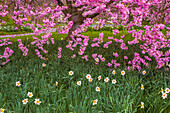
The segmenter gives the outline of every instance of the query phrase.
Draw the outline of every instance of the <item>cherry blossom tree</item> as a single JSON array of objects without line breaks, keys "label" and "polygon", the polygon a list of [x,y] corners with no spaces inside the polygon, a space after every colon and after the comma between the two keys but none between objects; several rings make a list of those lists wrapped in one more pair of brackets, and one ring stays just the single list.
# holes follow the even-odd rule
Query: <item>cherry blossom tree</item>
[{"label": "cherry blossom tree", "polygon": [[[141,69],[140,65],[141,63],[148,66],[147,59],[148,61],[152,60],[148,57],[154,57],[158,63],[157,68],[161,68],[165,62],[169,62],[170,57],[170,39],[167,38],[170,36],[170,28],[164,26],[170,23],[170,0],[5,0],[1,0],[0,11],[0,16],[5,17],[9,12],[8,5],[13,4],[14,8],[13,15],[12,17],[16,25],[25,26],[30,26],[33,31],[34,31],[35,35],[33,38],[34,40],[31,44],[36,45],[38,49],[35,49],[37,56],[45,60],[47,60],[40,53],[39,48],[45,53],[49,52],[43,48],[43,44],[50,44],[49,39],[51,39],[51,42],[54,43],[53,38],[50,38],[52,34],[48,33],[42,36],[42,40],[36,37],[40,33],[44,31],[48,30],[54,27],[59,24],[58,20],[60,19],[61,15],[63,15],[63,19],[62,24],[65,24],[65,27],[57,26],[57,32],[60,34],[69,34],[65,39],[70,43],[66,47],[73,51],[78,44],[82,45],[80,47],[79,55],[83,55],[86,48],[88,46],[89,36],[80,35],[82,32],[86,32],[87,28],[94,23],[97,24],[93,27],[96,29],[102,28],[106,22],[105,18],[97,18],[99,16],[108,17],[108,20],[113,22],[113,27],[119,26],[117,25],[127,26],[128,32],[132,34],[135,39],[128,42],[128,45],[138,44],[140,40],[146,43],[140,45],[143,54],[149,54],[143,58],[141,58],[139,53],[134,52],[134,59],[128,62],[128,69],[132,68],[133,69],[137,68],[139,70]],[[106,42],[103,47],[106,48],[114,41],[121,44],[121,49],[127,52],[128,47],[122,39],[117,39],[113,37],[108,37],[108,39],[113,41]],[[99,45],[103,43],[103,33],[99,33],[99,38],[95,38],[93,41],[92,47],[99,47]],[[152,26],[145,25],[145,34],[143,30],[131,30],[131,26],[141,26],[144,21],[149,21]],[[42,20],[44,24],[43,27],[38,23],[36,22],[24,24],[23,22],[28,22],[28,17],[34,17],[38,20]],[[7,60],[4,64],[9,61],[8,57],[13,53],[8,47],[0,58],[6,58]],[[28,51],[27,45],[24,47],[21,40],[18,40],[20,49],[23,51],[23,55],[26,56]],[[107,66],[112,66],[112,63],[116,67],[121,66],[116,60],[112,60]],[[98,55],[101,61],[105,62],[105,58],[102,55]],[[113,31],[113,35],[119,34],[119,30],[115,29]],[[165,28],[168,30],[165,36],[161,30]],[[161,48],[169,48],[164,54],[161,50]],[[59,58],[61,58],[61,54],[62,48],[59,48]],[[113,56],[119,57],[118,53],[113,52]],[[97,58],[97,54],[92,54],[93,58],[96,59]],[[88,55],[84,55],[82,58],[87,60]],[[99,23],[94,22],[94,18],[98,19]],[[23,17],[19,17],[18,14],[23,14]],[[5,22],[2,18],[0,21],[5,24]],[[128,59],[127,56],[124,56],[125,59]],[[5,45],[3,42],[1,46]],[[125,38],[122,35],[121,38]],[[9,40],[5,40],[5,43]],[[10,44],[13,42],[8,42]]]}]

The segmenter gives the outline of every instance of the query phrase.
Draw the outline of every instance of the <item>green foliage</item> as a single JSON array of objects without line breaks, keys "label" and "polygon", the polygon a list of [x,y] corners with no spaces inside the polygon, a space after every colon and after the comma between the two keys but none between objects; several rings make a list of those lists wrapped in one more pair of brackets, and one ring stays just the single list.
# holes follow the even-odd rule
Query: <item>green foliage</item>
[{"label": "green foliage", "polygon": [[[95,65],[93,61],[91,56],[89,56],[89,61],[82,60],[78,53],[79,47],[76,47],[74,52],[66,48],[67,42],[59,40],[55,40],[55,44],[45,45],[44,44],[44,48],[50,51],[46,55],[41,52],[43,56],[48,57],[48,61],[44,61],[37,57],[33,48],[34,46],[30,45],[29,52],[27,56],[22,56],[22,52],[18,47],[18,42],[14,42],[14,44],[8,46],[15,51],[11,57],[11,61],[0,69],[1,80],[0,83],[0,106],[5,109],[7,109],[7,112],[28,113],[38,113],[53,112],[57,113],[68,112],[73,113],[77,112],[90,113],[107,113],[111,112],[120,113],[151,113],[149,112],[155,113],[162,112],[168,113],[170,105],[170,98],[169,93],[167,99],[163,100],[161,92],[161,88],[165,89],[166,87],[170,88],[170,84],[167,82],[170,80],[169,76],[169,72],[162,71],[164,69],[158,70],[152,68],[148,68],[142,67],[142,71],[146,69],[146,75],[142,75],[142,73],[137,71],[128,71],[121,67],[119,69],[115,69],[117,74],[113,76],[110,70],[105,63],[113,59],[113,55],[111,55],[111,51],[119,51],[119,53],[123,56],[119,58],[121,59],[117,59],[119,63],[125,62],[124,66],[128,63],[122,59],[125,54],[129,57],[129,61],[133,55],[130,51],[131,51],[136,47],[136,51],[140,53],[139,45],[134,45],[133,47],[129,47],[129,50],[125,53],[114,43],[110,45],[108,49],[104,48],[100,48],[94,47],[95,48],[88,47],[84,54],[90,55],[95,52],[99,54],[103,54],[107,61],[103,62],[100,62],[99,65]],[[57,47],[62,47],[62,58],[60,59],[57,58],[58,51]],[[39,98],[42,102],[39,106],[34,104],[34,98]],[[86,77],[87,74],[91,74],[93,81],[89,83]],[[22,100],[27,97],[29,102],[25,105],[22,104]],[[27,92],[33,92],[33,97],[29,99],[27,96]],[[92,106],[92,100],[98,99],[97,105]],[[95,89],[98,85],[102,91],[96,93]],[[140,108],[141,102],[144,102],[146,108],[142,109]],[[22,41],[24,45],[29,45],[30,40],[26,41]],[[109,82],[105,84],[104,79],[105,77],[109,77]],[[116,79],[117,83],[112,85],[111,81],[112,79]],[[77,54],[75,59],[70,58],[71,54]],[[120,74],[123,69],[127,73],[123,76]],[[18,87],[15,85],[18,80],[22,85]],[[76,83],[81,80],[83,85],[79,86]],[[145,88],[143,91],[140,88],[141,84],[143,84]],[[2,54],[5,47],[1,47],[0,54]],[[68,71],[73,71],[74,75],[70,76]],[[98,76],[102,76],[102,78],[99,82],[97,79]],[[46,63],[46,67],[42,67],[42,63]],[[54,83],[58,81],[59,85],[57,87]]]}]

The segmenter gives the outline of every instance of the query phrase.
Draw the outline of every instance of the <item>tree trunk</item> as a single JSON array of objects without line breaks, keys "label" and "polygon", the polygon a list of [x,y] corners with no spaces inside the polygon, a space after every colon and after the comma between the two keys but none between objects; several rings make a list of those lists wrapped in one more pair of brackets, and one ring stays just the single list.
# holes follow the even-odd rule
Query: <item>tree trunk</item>
[{"label": "tree trunk", "polygon": [[[71,29],[69,30],[68,35],[65,39],[67,41],[72,40],[71,36],[73,31],[74,31],[78,28],[79,28],[81,24],[82,26],[84,19],[84,17],[80,14],[76,14],[78,15],[72,15],[69,19],[69,21],[73,21],[74,23]],[[75,36],[74,38],[76,38]]]},{"label": "tree trunk", "polygon": [[[81,26],[80,25],[79,23],[74,23],[71,29],[69,30],[68,35],[68,36],[64,39],[68,41],[73,39],[71,37],[73,31],[74,31]],[[75,37],[74,36],[74,38],[75,38]]]},{"label": "tree trunk", "polygon": [[31,22],[35,21],[34,20],[34,16],[31,17]]}]

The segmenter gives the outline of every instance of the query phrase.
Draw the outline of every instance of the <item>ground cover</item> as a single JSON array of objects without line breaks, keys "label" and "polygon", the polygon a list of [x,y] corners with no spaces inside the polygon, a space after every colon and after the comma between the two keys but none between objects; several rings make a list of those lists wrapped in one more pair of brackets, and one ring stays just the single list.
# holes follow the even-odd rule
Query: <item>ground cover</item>
[{"label": "ground cover", "polygon": [[[27,56],[22,56],[22,51],[18,47],[18,42],[14,42],[14,44],[8,46],[15,51],[11,57],[11,61],[4,66],[0,67],[0,73],[1,77],[0,86],[0,96],[1,100],[0,105],[8,111],[6,112],[34,112],[38,113],[53,112],[82,112],[102,113],[111,112],[118,113],[116,112],[145,113],[156,113],[161,112],[168,113],[170,109],[170,98],[168,93],[167,98],[163,99],[162,97],[161,88],[165,89],[170,87],[168,81],[170,80],[169,76],[170,71],[164,71],[165,67],[159,70],[155,69],[154,68],[156,62],[152,61],[151,65],[147,68],[143,66],[141,72],[136,71],[138,70],[129,71],[125,68],[129,60],[124,60],[123,57],[126,53],[130,61],[132,58],[132,54],[135,47],[137,53],[141,53],[138,43],[132,47],[129,46],[129,50],[125,53],[114,43],[107,48],[88,47],[86,52],[84,53],[90,55],[95,52],[99,54],[103,54],[106,59],[105,62],[99,62],[99,65],[95,65],[95,61],[90,57],[88,62],[82,59],[80,55],[78,55],[79,47],[77,46],[74,51],[71,51],[65,46],[69,43],[61,40],[55,40],[55,44],[45,45],[44,46],[49,52],[43,55],[49,59],[45,61],[37,57],[34,50],[34,46],[30,45],[30,48]],[[108,68],[108,66],[104,63],[110,61],[114,56],[109,51],[117,50],[122,56],[115,60],[125,65],[119,68]],[[59,60],[58,56],[58,47],[62,47],[62,56]],[[40,105],[34,105],[34,99],[39,98],[41,102]],[[90,74],[93,79],[91,83],[86,77],[87,74]],[[25,105],[23,105],[22,101],[27,98],[29,102]],[[33,96],[32,98],[27,97],[28,92],[32,92]],[[21,84],[19,87],[15,85],[18,80]],[[30,42],[25,40],[22,44],[26,45]],[[141,102],[144,102],[144,109],[141,108]],[[70,70],[74,72],[74,75],[69,75]],[[72,54],[76,54],[76,58],[71,58]],[[121,71],[125,70],[125,75],[121,75]],[[114,85],[111,81],[115,78],[116,82]],[[81,86],[77,85],[77,81],[81,81]],[[92,105],[96,99],[98,100],[96,105]],[[108,77],[110,81],[105,82],[106,77]],[[96,87],[100,87],[100,91],[96,91]],[[144,85],[144,90],[142,90],[141,84]],[[3,52],[4,48],[3,46],[0,52]],[[145,70],[147,74],[141,74]],[[99,76],[101,76],[101,80],[97,80]],[[115,70],[115,74],[113,74],[113,70]],[[57,80],[58,84],[55,84]]]}]

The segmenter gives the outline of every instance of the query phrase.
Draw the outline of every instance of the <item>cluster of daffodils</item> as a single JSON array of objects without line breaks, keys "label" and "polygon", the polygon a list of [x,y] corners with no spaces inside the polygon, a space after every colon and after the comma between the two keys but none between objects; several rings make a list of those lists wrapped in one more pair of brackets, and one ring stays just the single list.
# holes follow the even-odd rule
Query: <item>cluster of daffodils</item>
[{"label": "cluster of daffodils", "polygon": [[[116,79],[113,79],[112,82],[112,84],[116,84],[117,80],[116,82]],[[125,71],[123,71],[125,70],[121,71],[121,75],[125,75]],[[115,75],[116,73],[115,69],[114,71],[113,69],[112,74]]]},{"label": "cluster of daffodils", "polygon": [[[40,105],[41,101],[39,99],[35,99],[34,103],[37,105]],[[27,98],[23,100],[22,101],[22,102],[25,106],[28,102],[28,99]],[[32,92],[28,92],[27,96],[30,98],[34,97],[33,96]],[[21,84],[18,80],[16,83],[17,88],[18,87],[22,85]],[[3,109],[2,108],[2,110],[3,110]]]},{"label": "cluster of daffodils", "polygon": [[[40,105],[41,101],[39,99],[35,99],[34,103],[37,105]],[[25,106],[28,102],[28,99],[27,98],[23,100],[22,101],[22,102]],[[32,92],[28,92],[27,96],[30,98],[34,97],[33,96]]]},{"label": "cluster of daffodils", "polygon": [[[163,99],[167,98],[167,94],[168,92],[169,94],[170,90],[169,88],[166,88],[165,91],[165,93],[163,89],[162,90],[162,95]],[[86,76],[86,80],[87,78],[90,83],[91,81],[92,83],[93,79],[90,74],[87,74]],[[96,105],[98,101],[98,99],[93,100],[90,102],[93,102],[93,105]],[[96,92],[100,92],[100,87],[98,86],[95,88]],[[106,77],[104,80],[104,82],[109,82],[110,78],[109,80],[109,77]],[[138,105],[142,107],[140,108],[144,108],[144,102],[141,102],[141,105]],[[113,79],[112,82],[112,84],[116,84],[117,80],[116,82],[116,79]],[[77,81],[77,85],[80,86],[81,86],[82,82],[81,84],[81,81]],[[144,86],[145,85],[141,84],[141,87],[138,87],[142,89],[140,90],[144,90]],[[125,70],[121,71],[121,75],[125,76],[123,75],[125,75],[125,71],[123,71]],[[69,75],[73,75],[74,73],[75,72],[71,71],[70,70]],[[112,74],[115,75],[116,73],[115,69],[114,71],[113,69]],[[146,73],[145,69],[143,72],[142,70],[142,74],[145,75]],[[100,79],[103,77],[99,76],[97,78],[98,80],[102,80]],[[56,85],[58,85],[58,82],[56,82]]]},{"label": "cluster of daffodils", "polygon": [[[91,75],[89,74],[87,74],[86,77],[89,81],[90,83],[92,80]],[[107,76],[104,80],[104,82],[109,82],[109,78]],[[100,87],[97,86],[95,90],[98,92],[100,92]],[[98,100],[96,99],[97,100],[93,100],[93,105],[96,105]],[[141,105],[138,105],[142,107],[140,108],[144,108],[144,102],[141,102]],[[117,80],[116,82],[116,79],[113,79],[112,82],[112,84],[116,84]],[[125,76],[123,75],[125,75],[125,71],[123,71],[125,70],[121,71],[121,75]],[[141,84],[141,90],[144,90],[144,86],[145,85]],[[113,69],[112,74],[115,75],[116,73],[115,69],[114,71]],[[146,73],[145,69],[142,73],[144,76]],[[98,80],[101,80],[101,76],[98,76]],[[82,83],[80,82],[82,81],[78,81],[77,83],[79,86],[78,82]],[[97,60],[97,59],[96,58],[96,60]]]},{"label": "cluster of daffodils", "polygon": [[90,74],[87,74],[86,77],[90,83],[91,81],[92,83],[93,79]]},{"label": "cluster of daffodils", "polygon": [[165,93],[163,89],[161,89],[162,95],[163,100],[164,99],[167,98],[167,95],[170,91],[169,87],[168,89],[167,87],[165,90]]},{"label": "cluster of daffodils", "polygon": [[[92,82],[93,79],[90,74],[87,74],[86,76],[86,80],[87,79],[90,81],[88,82]],[[107,77],[104,79],[104,82],[109,82],[110,79]],[[97,86],[95,89],[97,92],[100,92],[100,87]],[[93,100],[93,105],[96,105],[98,100],[96,99],[97,100]],[[116,79],[113,79],[112,82],[112,84],[116,84]],[[78,80],[77,85],[80,85],[81,83],[81,81],[79,81]],[[124,75],[125,75],[125,71],[122,71],[121,74]],[[101,76],[98,76],[97,79],[100,80],[101,80]],[[112,73],[113,74],[115,74],[116,73],[114,69]]]},{"label": "cluster of daffodils", "polygon": [[[77,81],[77,85],[81,86],[81,81]],[[72,71],[70,71],[69,74],[71,76],[75,73]]]}]

